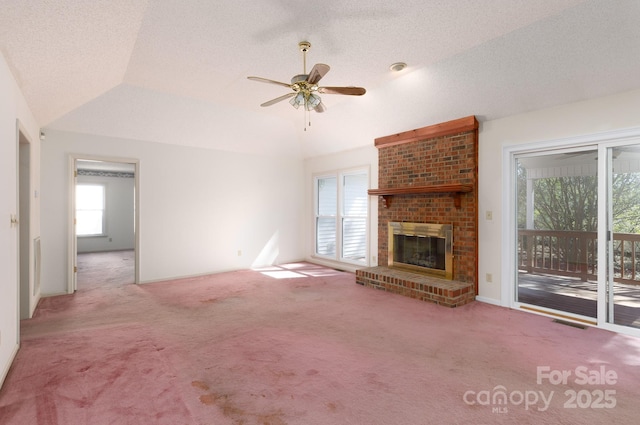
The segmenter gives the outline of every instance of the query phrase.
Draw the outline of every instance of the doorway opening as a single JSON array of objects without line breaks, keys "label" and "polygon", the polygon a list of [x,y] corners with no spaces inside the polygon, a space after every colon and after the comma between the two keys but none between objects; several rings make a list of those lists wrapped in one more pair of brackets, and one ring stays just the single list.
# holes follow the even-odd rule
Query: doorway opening
[{"label": "doorway opening", "polygon": [[18,121],[17,125],[18,143],[18,213],[16,222],[19,230],[18,243],[18,250],[19,312],[19,319],[28,319],[32,317],[40,295],[40,265],[39,246],[39,238],[32,238],[32,212],[34,207],[32,199],[32,174],[31,141]]},{"label": "doorway opening", "polygon": [[89,289],[94,286],[137,284],[139,280],[138,195],[138,160],[133,160],[79,156],[72,158],[73,166],[71,215],[73,222],[71,239],[72,253],[70,292],[80,289]]},{"label": "doorway opening", "polygon": [[531,306],[553,309],[572,314],[596,325],[597,313],[597,241],[598,211],[597,150],[593,145],[578,151],[553,151],[517,156],[515,160],[517,177],[518,267],[516,298],[518,302]]}]

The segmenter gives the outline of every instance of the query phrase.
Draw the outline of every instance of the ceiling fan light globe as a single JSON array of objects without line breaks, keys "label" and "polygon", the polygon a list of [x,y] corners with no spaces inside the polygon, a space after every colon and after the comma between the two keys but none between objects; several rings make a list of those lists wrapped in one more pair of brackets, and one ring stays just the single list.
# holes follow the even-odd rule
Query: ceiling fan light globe
[{"label": "ceiling fan light globe", "polygon": [[316,94],[315,93],[311,93],[309,96],[308,100],[308,104],[310,104],[312,108],[316,109],[314,108],[321,102],[321,98]]},{"label": "ceiling fan light globe", "polygon": [[305,105],[306,101],[305,96],[303,92],[298,92],[295,97],[294,97],[290,100],[290,104],[296,108],[297,110],[300,106]]}]

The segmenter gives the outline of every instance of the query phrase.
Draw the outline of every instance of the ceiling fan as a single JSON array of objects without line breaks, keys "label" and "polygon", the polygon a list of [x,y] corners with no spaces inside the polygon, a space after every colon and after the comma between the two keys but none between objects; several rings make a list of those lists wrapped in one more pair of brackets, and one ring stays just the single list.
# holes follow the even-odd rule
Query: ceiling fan
[{"label": "ceiling fan", "polygon": [[329,70],[329,65],[319,63],[313,66],[308,75],[306,69],[306,54],[312,45],[307,41],[303,41],[299,43],[299,48],[303,55],[303,74],[295,75],[291,80],[290,84],[259,77],[252,76],[246,77],[251,80],[283,86],[291,89],[293,91],[263,103],[259,106],[267,107],[290,98],[289,103],[297,109],[303,106],[305,110],[309,111],[313,110],[319,113],[324,112],[326,108],[318,94],[329,94],[352,95],[359,96],[365,94],[366,90],[361,87],[324,87],[318,86],[318,83]]}]

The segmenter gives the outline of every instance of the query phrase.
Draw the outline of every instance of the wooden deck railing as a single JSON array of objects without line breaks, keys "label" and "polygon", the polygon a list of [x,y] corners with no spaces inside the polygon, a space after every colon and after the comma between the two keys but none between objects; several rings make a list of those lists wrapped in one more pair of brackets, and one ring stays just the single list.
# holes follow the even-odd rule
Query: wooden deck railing
[{"label": "wooden deck railing", "polygon": [[[520,270],[530,273],[544,273],[579,278],[583,281],[596,280],[597,274],[597,232],[528,230],[520,229],[518,233],[518,261]],[[640,285],[640,234],[613,233],[614,281],[622,283]]]}]

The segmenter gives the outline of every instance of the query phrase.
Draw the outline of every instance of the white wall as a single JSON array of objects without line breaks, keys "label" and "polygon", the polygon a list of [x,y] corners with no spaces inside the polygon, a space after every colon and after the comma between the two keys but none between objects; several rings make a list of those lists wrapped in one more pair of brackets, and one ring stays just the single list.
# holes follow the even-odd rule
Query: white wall
[{"label": "white wall", "polygon": [[[32,211],[29,220],[29,232],[31,239],[40,235],[38,200],[35,195],[40,179],[39,160],[40,156],[39,143],[39,128],[3,57],[0,53],[0,259],[0,386],[2,383],[18,347],[19,331],[18,309],[20,304],[18,297],[18,228],[10,224],[10,216],[18,214],[17,144],[18,138],[17,121],[18,119],[22,130],[30,141],[30,192]],[[37,302],[39,294],[32,301]]]},{"label": "white wall", "polygon": [[134,206],[135,179],[127,177],[92,176],[79,175],[76,183],[93,183],[105,185],[105,235],[93,237],[77,237],[77,253],[133,249],[135,245]]},{"label": "white wall", "polygon": [[69,233],[69,156],[73,154],[114,158],[139,159],[139,191],[140,282],[148,282],[252,267],[302,259],[301,214],[304,191],[302,162],[298,159],[257,156],[131,140],[47,130],[46,140],[42,145],[42,209],[47,213],[42,217],[43,261],[42,294],[58,294],[67,292],[67,276]]},{"label": "white wall", "polygon": [[[356,168],[369,167],[369,174],[370,188],[378,188],[378,151],[372,139],[371,146],[343,152],[336,154],[316,157],[305,160],[304,169],[304,182],[306,195],[304,199],[304,252],[307,260],[345,270],[353,271],[364,266],[353,266],[342,263],[334,263],[314,256],[314,197],[314,190],[313,183],[314,175],[339,170],[345,170]],[[369,222],[370,230],[368,247],[369,255],[369,266],[377,266],[378,236],[377,226],[378,206],[378,198],[372,195],[369,199]]]},{"label": "white wall", "polygon": [[[509,305],[509,300],[501,299],[501,290],[504,285],[514,285],[512,276],[502,276],[501,240],[503,236],[501,228],[507,206],[502,204],[502,186],[504,174],[501,166],[504,147],[571,137],[595,134],[601,132],[636,127],[640,127],[640,90],[532,112],[487,122],[481,122],[479,136],[479,299],[498,304]],[[493,211],[493,219],[489,221],[485,219],[486,211]],[[487,273],[492,274],[492,283],[487,282],[485,278]]]}]

